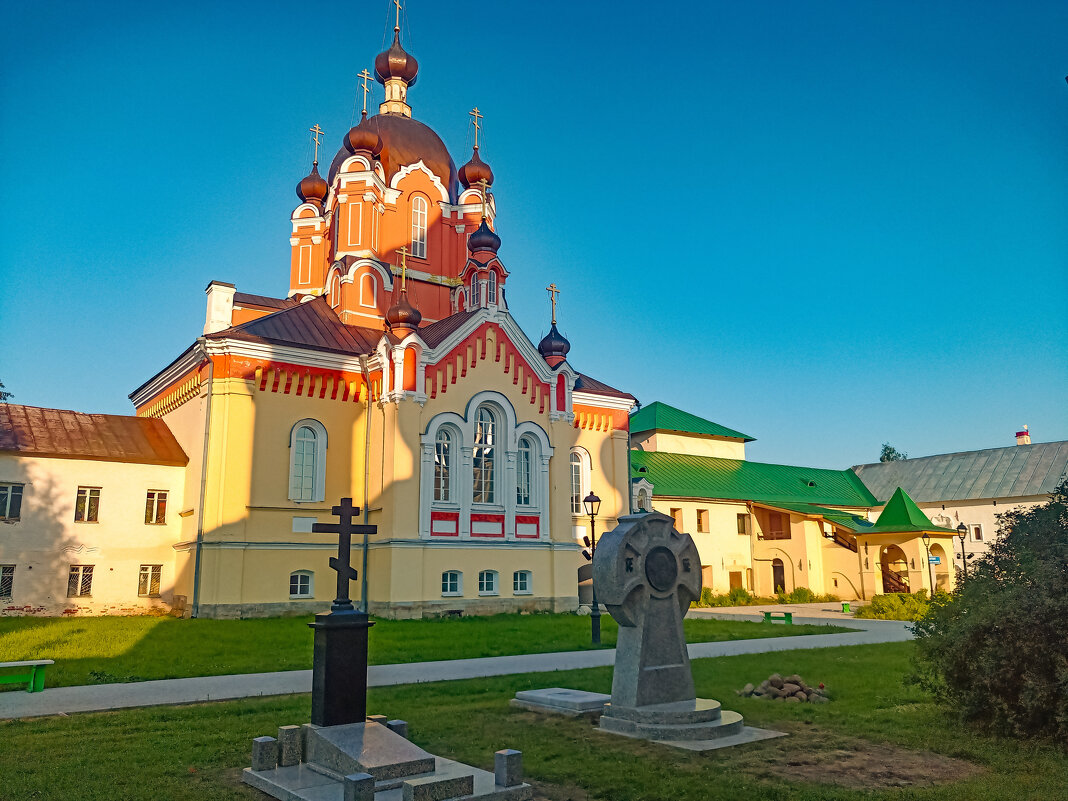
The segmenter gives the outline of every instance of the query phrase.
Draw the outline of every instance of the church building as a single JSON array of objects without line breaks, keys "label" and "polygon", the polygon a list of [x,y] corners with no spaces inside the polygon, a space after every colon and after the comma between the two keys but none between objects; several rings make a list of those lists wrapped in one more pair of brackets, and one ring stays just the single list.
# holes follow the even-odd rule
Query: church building
[{"label": "church building", "polygon": [[459,169],[438,134],[414,117],[409,98],[420,67],[401,44],[399,15],[391,46],[374,59],[374,76],[385,90],[377,115],[367,116],[368,71],[364,71],[362,119],[343,138],[324,175],[318,165],[319,128],[315,125],[316,161],[300,183],[290,222],[290,269],[285,297],[246,293],[218,280],[208,286],[204,334],[131,395],[139,416],[164,419],[188,457],[173,583],[175,602],[199,617],[230,617],[319,610],[333,597],[335,582],[327,560],[337,549],[337,537],[311,533],[315,522],[331,522],[330,509],[344,496],[363,509],[362,520],[378,527],[361,564],[362,542],[354,542],[352,559],[360,574],[352,595],[365,591],[370,613],[396,617],[520,610],[575,610],[586,514],[581,501],[592,491],[602,500],[597,530],[613,528],[617,516],[629,512],[628,417],[635,398],[577,371],[567,359],[571,346],[556,328],[556,285],[549,286],[553,325],[538,345],[531,341],[508,312],[508,268],[499,253],[493,171],[479,153],[480,112],[474,110],[475,144],[469,159]]}]

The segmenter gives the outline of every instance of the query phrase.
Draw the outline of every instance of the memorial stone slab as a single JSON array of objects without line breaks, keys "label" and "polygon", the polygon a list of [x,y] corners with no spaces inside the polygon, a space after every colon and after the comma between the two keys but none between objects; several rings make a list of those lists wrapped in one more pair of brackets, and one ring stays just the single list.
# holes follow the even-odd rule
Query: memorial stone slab
[{"label": "memorial stone slab", "polygon": [[417,778],[404,781],[402,787],[402,801],[446,801],[472,795],[474,791],[474,775],[465,775],[442,778],[436,777]]},{"label": "memorial stone slab", "polygon": [[514,749],[503,749],[495,752],[494,757],[494,771],[496,784],[505,787],[510,787],[522,783],[522,752]]},{"label": "memorial stone slab", "polygon": [[278,741],[272,737],[264,736],[253,739],[251,767],[253,771],[265,771],[275,769],[278,764]]},{"label": "memorial stone slab", "polygon": [[279,744],[279,766],[290,766],[300,764],[302,757],[302,736],[301,727],[295,725],[279,726],[277,739]]},{"label": "memorial stone slab", "polygon": [[611,695],[561,688],[548,688],[536,690],[518,691],[510,704],[515,707],[573,717],[587,715],[599,715],[603,710],[605,704],[611,700]]}]

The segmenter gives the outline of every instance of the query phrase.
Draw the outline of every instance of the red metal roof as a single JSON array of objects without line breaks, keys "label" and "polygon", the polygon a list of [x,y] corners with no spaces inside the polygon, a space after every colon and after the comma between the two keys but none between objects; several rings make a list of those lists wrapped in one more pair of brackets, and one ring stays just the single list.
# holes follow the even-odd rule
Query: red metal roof
[{"label": "red metal roof", "polygon": [[314,300],[295,305],[228,329],[206,335],[207,339],[231,339],[306,347],[349,355],[368,354],[373,351],[383,332],[344,324],[330,307],[325,297],[318,297]]},{"label": "red metal roof", "polygon": [[589,376],[579,373],[575,386],[575,391],[621,398],[628,398],[632,400],[637,400],[634,396],[629,393],[622,391],[594,379]]},{"label": "red metal roof", "polygon": [[154,418],[101,414],[89,414],[73,411],[0,403],[0,451],[14,452],[20,455],[178,466],[187,465],[188,458],[164,421]]},{"label": "red metal roof", "polygon": [[465,322],[478,313],[479,309],[476,308],[454,314],[419,329],[418,334],[429,348],[434,348],[438,346],[453,333],[459,329]]},{"label": "red metal roof", "polygon": [[259,307],[280,309],[287,308],[294,306],[299,302],[299,298],[280,298],[237,292],[234,295],[233,302],[235,306],[259,306]]}]

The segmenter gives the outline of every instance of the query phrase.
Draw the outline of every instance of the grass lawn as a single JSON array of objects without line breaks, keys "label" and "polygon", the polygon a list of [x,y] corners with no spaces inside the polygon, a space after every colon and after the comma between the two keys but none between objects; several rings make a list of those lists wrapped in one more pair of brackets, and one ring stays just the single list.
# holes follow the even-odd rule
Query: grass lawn
[{"label": "grass lawn", "polygon": [[[57,663],[48,669],[47,687],[201,676],[306,669],[311,668],[312,636],[311,616],[240,620],[178,619],[166,617],[0,618],[0,661],[54,659]],[[370,633],[370,663],[384,664],[590,649],[590,618],[569,614],[511,615],[434,620],[378,621]],[[701,642],[840,632],[848,629],[825,626],[794,626],[708,619],[685,620],[688,642]],[[602,647],[614,647],[618,626],[607,614],[602,619]],[[17,685],[0,685],[15,690]]]},{"label": "grass lawn", "polygon": [[[369,711],[408,720],[413,741],[434,752],[492,770],[492,752],[505,746],[523,750],[526,775],[537,785],[539,798],[555,801],[816,801],[1049,801],[1066,797],[1068,757],[1061,746],[1034,746],[980,736],[955,723],[917,689],[903,684],[913,644],[897,643],[696,660],[693,667],[699,695],[721,699],[726,707],[742,712],[750,723],[790,733],[786,737],[700,755],[604,734],[585,721],[546,717],[510,708],[507,702],[517,690],[556,685],[607,692],[612,679],[609,668],[375,689],[369,693]],[[251,738],[309,719],[310,697],[305,695],[0,723],[0,799],[110,801],[265,799],[239,782],[240,768],[248,764]],[[823,705],[787,704],[735,697],[733,690],[772,672],[799,673],[808,681],[825,681],[834,701]]]}]

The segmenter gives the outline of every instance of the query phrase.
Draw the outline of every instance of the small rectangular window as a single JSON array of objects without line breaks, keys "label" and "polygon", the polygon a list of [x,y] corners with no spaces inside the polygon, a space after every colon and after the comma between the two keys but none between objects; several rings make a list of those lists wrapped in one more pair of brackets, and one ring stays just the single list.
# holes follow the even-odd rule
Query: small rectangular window
[{"label": "small rectangular window", "polygon": [[460,576],[459,571],[446,571],[442,573],[442,595],[461,595]]},{"label": "small rectangular window", "polygon": [[513,590],[514,594],[531,594],[531,572],[524,570],[514,572],[513,581]]},{"label": "small rectangular window", "polygon": [[91,595],[94,565],[71,565],[68,580],[68,597],[82,597]]},{"label": "small rectangular window", "polygon": [[971,532],[972,536],[971,538],[973,542],[983,542],[983,534],[981,525],[976,524],[971,526]]},{"label": "small rectangular window", "polygon": [[788,520],[788,516],[778,512],[769,512],[769,522],[767,531],[765,533],[765,539],[790,539],[790,533]]},{"label": "small rectangular window", "polygon": [[138,595],[144,597],[159,597],[160,591],[162,565],[141,565],[140,570],[138,588]]},{"label": "small rectangular window", "polygon": [[673,519],[674,523],[674,527],[680,534],[683,530],[683,513],[681,508],[670,508],[670,515]]},{"label": "small rectangular window", "polygon": [[740,535],[747,535],[749,532],[749,514],[738,513],[737,516],[737,533]]},{"label": "small rectangular window", "polygon": [[15,565],[0,565],[0,598],[8,599],[12,597],[13,589],[13,581]]},{"label": "small rectangular window", "polygon": [[75,512],[75,522],[98,522],[101,488],[85,487],[78,487]]},{"label": "small rectangular window", "polygon": [[5,521],[18,521],[20,518],[21,506],[24,484],[6,483],[0,483],[0,520]]},{"label": "small rectangular window", "polygon": [[700,533],[707,533],[709,530],[709,511],[706,509],[699,509],[697,512],[697,531]]},{"label": "small rectangular window", "polygon": [[311,573],[298,571],[290,574],[290,598],[303,598],[312,596],[312,577]]},{"label": "small rectangular window", "polygon": [[151,490],[147,493],[145,517],[145,525],[163,525],[166,521],[167,491]]},{"label": "small rectangular window", "polygon": [[481,571],[479,574],[479,594],[497,594],[497,575],[495,571]]}]

